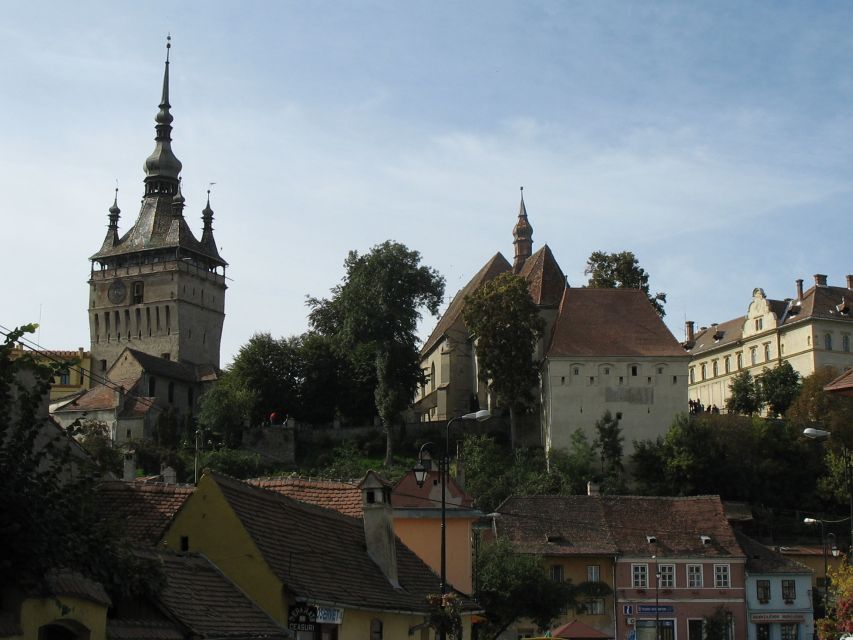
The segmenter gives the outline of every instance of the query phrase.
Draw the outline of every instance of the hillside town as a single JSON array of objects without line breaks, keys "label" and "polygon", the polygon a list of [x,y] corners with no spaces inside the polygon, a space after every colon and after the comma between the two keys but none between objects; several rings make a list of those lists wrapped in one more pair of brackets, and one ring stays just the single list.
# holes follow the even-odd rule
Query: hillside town
[{"label": "hillside town", "polygon": [[[666,294],[650,292],[649,277],[631,250],[608,254],[590,246],[585,280],[572,282],[548,243],[534,238],[536,213],[521,194],[506,206],[505,239],[454,292],[415,248],[379,237],[371,250],[346,257],[346,276],[326,297],[309,297],[307,333],[282,339],[260,331],[227,363],[220,354],[234,282],[214,230],[216,199],[211,189],[190,199],[203,203],[200,231],[191,228],[173,130],[184,125],[172,115],[171,37],[160,87],[151,87],[155,149],[145,158],[141,194],[125,186],[103,205],[107,234],[66,260],[88,263],[88,346],[44,350],[29,327],[0,327],[0,474],[4,481],[0,536],[0,638],[13,640],[252,639],[338,640],[551,638],[641,640],[809,640],[853,633],[853,571],[847,561],[853,550],[853,351],[853,274],[827,274],[816,251],[811,275],[790,271],[790,291],[765,291],[760,281],[712,294],[733,297],[744,313],[736,318],[686,319],[683,334],[675,337],[664,322]],[[430,328],[421,340],[415,326],[424,316]],[[138,213],[124,204],[142,196]]]}]

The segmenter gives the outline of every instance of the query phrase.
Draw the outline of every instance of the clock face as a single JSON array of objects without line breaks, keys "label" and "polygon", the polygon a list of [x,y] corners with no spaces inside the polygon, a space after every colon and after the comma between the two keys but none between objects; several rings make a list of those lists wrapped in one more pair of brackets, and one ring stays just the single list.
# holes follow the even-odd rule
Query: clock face
[{"label": "clock face", "polygon": [[125,284],[120,279],[111,284],[108,290],[108,296],[110,301],[114,304],[119,304],[123,302],[126,296],[127,289]]}]

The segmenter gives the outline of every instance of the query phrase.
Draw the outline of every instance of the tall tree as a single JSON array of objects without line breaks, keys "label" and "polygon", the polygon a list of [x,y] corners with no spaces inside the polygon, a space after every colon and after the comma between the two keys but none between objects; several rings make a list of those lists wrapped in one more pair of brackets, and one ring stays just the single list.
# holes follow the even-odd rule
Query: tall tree
[{"label": "tall tree", "polygon": [[785,414],[786,418],[801,429],[810,426],[818,425],[823,429],[830,431],[834,435],[828,445],[834,446],[843,444],[853,449],[853,399],[837,394],[829,394],[824,391],[824,387],[839,375],[839,371],[831,367],[823,367],[803,379],[799,393]]},{"label": "tall tree", "polygon": [[624,251],[617,253],[609,253],[601,251],[595,251],[589,256],[584,273],[590,276],[587,286],[593,288],[634,288],[642,290],[662,318],[666,314],[663,305],[666,301],[666,294],[661,292],[650,295],[649,276],[639,263],[632,251]]},{"label": "tall tree", "polygon": [[467,327],[475,335],[479,374],[496,393],[498,401],[510,410],[511,440],[514,447],[516,440],[516,416],[533,401],[532,390],[538,385],[539,363],[534,358],[536,344],[544,329],[544,323],[535,304],[530,296],[526,280],[507,271],[486,283],[465,299],[463,318]]},{"label": "tall tree", "polygon": [[788,361],[784,361],[778,366],[771,369],[766,369],[756,377],[756,384],[762,405],[767,405],[771,416],[780,416],[784,414],[799,394],[800,388],[800,375],[791,365]]},{"label": "tall tree", "polygon": [[[202,429],[216,434],[229,447],[236,447],[241,443],[244,428],[250,424],[253,412],[257,404],[256,394],[250,389],[248,384],[240,380],[233,371],[226,371],[219,378],[215,387],[209,390],[201,397],[198,424]],[[185,434],[188,442],[193,442],[195,434]]]},{"label": "tall tree", "polygon": [[386,434],[386,464],[392,464],[394,429],[402,412],[410,403],[423,376],[419,366],[418,340],[416,329],[424,308],[436,316],[444,291],[444,280],[436,270],[421,264],[421,254],[393,241],[386,241],[363,255],[351,250],[344,264],[346,273],[341,284],[333,288],[330,299],[308,298],[311,309],[309,318],[312,328],[322,334],[334,337],[342,348],[351,352],[355,366],[363,368],[371,361],[376,383],[374,393],[375,404]]},{"label": "tall tree", "polygon": [[759,394],[759,390],[753,378],[748,370],[745,370],[732,377],[730,384],[730,395],[726,402],[727,409],[731,412],[746,415],[751,415],[758,412],[761,405]]},{"label": "tall tree", "polygon": [[594,448],[599,452],[601,460],[602,489],[604,493],[616,494],[623,493],[626,487],[624,476],[624,468],[622,460],[623,454],[623,443],[624,439],[618,419],[606,410],[600,419],[595,422],[596,437],[594,443]]}]

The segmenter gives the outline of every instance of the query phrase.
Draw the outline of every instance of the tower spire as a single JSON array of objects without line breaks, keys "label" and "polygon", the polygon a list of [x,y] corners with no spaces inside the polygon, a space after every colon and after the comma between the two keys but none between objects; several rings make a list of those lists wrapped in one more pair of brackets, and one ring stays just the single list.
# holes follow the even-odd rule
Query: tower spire
[{"label": "tower spire", "polygon": [[529,222],[523,195],[523,185],[520,188],[521,195],[519,208],[518,219],[513,231],[515,253],[513,265],[513,272],[517,274],[521,271],[526,261],[532,254],[532,237],[533,229]]},{"label": "tower spire", "polygon": [[144,167],[146,175],[146,196],[161,193],[174,195],[177,190],[177,180],[183,165],[174,154],[171,148],[171,136],[173,117],[170,111],[171,106],[169,100],[169,74],[171,39],[171,35],[167,36],[166,57],[161,100],[158,113],[155,118],[155,149],[145,162]]}]

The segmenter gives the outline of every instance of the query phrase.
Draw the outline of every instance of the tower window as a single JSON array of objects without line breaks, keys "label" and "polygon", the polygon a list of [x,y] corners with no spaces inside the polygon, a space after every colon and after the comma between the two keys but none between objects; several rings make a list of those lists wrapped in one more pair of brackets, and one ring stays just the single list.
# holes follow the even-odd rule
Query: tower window
[{"label": "tower window", "polygon": [[142,304],[143,300],[144,283],[139,281],[133,283],[132,298],[133,304]]},{"label": "tower window", "polygon": [[638,374],[638,366],[636,365],[632,365],[631,368],[631,375],[633,376],[637,376]]}]

